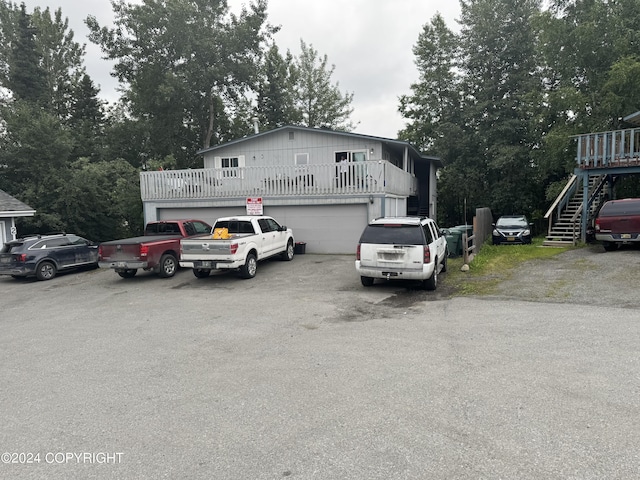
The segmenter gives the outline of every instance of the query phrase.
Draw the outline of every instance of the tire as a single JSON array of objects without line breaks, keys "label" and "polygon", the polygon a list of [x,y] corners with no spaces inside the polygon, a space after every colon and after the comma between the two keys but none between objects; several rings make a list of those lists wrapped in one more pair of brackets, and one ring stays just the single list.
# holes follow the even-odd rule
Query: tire
[{"label": "tire", "polygon": [[137,269],[125,269],[127,270],[119,271],[117,272],[120,277],[125,278],[133,278],[136,274],[137,273]]},{"label": "tire", "polygon": [[616,251],[619,247],[618,243],[612,242],[603,242],[603,246],[605,251],[609,252],[612,251]]},{"label": "tire", "polygon": [[249,279],[255,277],[257,269],[257,260],[255,254],[251,253],[247,257],[244,265],[240,266],[240,273],[241,277],[245,279]]},{"label": "tire", "polygon": [[438,266],[436,262],[432,275],[428,279],[423,281],[423,289],[431,291],[436,290],[437,286],[438,268]]},{"label": "tire", "polygon": [[372,286],[374,282],[374,278],[371,277],[361,276],[361,282],[363,286],[367,287]]},{"label": "tire", "polygon": [[206,269],[194,268],[193,273],[196,278],[207,278],[210,274],[210,270]]},{"label": "tire", "polygon": [[441,265],[442,265],[441,273],[442,272],[446,272],[447,270],[448,252],[449,251],[445,250],[445,254]]},{"label": "tire", "polygon": [[37,266],[36,273],[36,278],[41,281],[49,280],[55,277],[57,270],[55,264],[49,261],[43,261]]},{"label": "tire", "polygon": [[294,245],[292,240],[289,240],[289,241],[285,250],[282,254],[281,256],[282,260],[287,261],[289,261],[293,260],[294,256]]},{"label": "tire", "polygon": [[159,268],[159,276],[162,278],[169,278],[174,276],[178,268],[178,262],[175,256],[171,254],[164,254],[161,258]]}]

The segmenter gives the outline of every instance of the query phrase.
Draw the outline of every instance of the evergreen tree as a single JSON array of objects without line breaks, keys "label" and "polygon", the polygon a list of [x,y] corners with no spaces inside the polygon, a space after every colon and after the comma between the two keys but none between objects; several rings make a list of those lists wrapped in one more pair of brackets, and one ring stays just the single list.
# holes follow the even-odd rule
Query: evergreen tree
[{"label": "evergreen tree", "polygon": [[291,124],[296,125],[301,124],[300,114],[296,109],[293,95],[296,81],[296,71],[293,62],[293,57],[289,51],[284,59],[280,54],[278,48],[275,44],[270,47],[265,57],[263,79],[258,88],[258,116],[261,126],[267,130]]},{"label": "evergreen tree", "polygon": [[41,56],[38,52],[34,38],[36,31],[31,22],[31,17],[26,12],[26,8],[23,3],[20,8],[20,12],[14,38],[11,42],[11,48],[8,66],[8,82],[6,86],[13,94],[15,98],[27,101],[44,106],[49,105],[51,100],[48,94],[47,88],[46,73],[41,65]]},{"label": "evergreen tree", "polygon": [[343,95],[339,88],[339,83],[332,84],[331,79],[336,66],[328,66],[328,59],[326,55],[321,58],[312,45],[307,46],[305,42],[300,40],[301,52],[295,63],[297,75],[294,93],[296,107],[302,118],[303,125],[312,128],[324,128],[349,131],[356,127],[349,119],[353,109],[351,105],[353,98],[353,93],[347,93]]}]

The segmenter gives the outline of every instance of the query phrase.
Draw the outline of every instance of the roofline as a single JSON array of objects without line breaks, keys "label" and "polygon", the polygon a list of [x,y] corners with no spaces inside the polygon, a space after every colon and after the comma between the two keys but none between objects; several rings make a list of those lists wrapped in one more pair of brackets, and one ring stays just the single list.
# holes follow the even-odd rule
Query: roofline
[{"label": "roofline", "polygon": [[628,123],[634,124],[636,125],[640,125],[640,111],[633,113],[624,117],[623,118],[622,120]]},{"label": "roofline", "polygon": [[299,126],[289,125],[250,135],[218,145],[197,151],[196,154],[200,155],[225,147],[279,131],[284,130],[295,130],[319,133],[330,133],[336,135],[361,138],[362,139],[368,139],[403,147],[408,147],[415,155],[421,159],[437,163],[442,167],[443,163],[439,157],[428,156],[424,155],[408,142],[403,140],[361,134],[349,132]]},{"label": "roofline", "polygon": [[36,210],[25,210],[21,211],[0,211],[0,218],[13,217],[17,217],[34,216],[36,212]]}]

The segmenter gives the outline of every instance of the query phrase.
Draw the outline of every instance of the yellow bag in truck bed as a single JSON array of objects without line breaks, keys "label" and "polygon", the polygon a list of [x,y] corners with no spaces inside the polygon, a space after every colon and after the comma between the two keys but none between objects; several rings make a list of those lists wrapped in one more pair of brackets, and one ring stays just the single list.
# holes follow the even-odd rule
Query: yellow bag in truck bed
[{"label": "yellow bag in truck bed", "polygon": [[232,237],[233,236],[228,233],[228,228],[215,228],[212,237],[214,239],[228,239]]}]

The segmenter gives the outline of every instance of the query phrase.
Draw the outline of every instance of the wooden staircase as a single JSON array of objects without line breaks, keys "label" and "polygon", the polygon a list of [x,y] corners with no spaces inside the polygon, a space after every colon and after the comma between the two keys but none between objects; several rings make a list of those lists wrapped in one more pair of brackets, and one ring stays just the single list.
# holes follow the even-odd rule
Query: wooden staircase
[{"label": "wooden staircase", "polygon": [[[582,236],[581,218],[583,205],[583,190],[578,181],[577,177],[573,176],[563,191],[556,200],[545,217],[549,219],[549,229],[542,246],[573,246],[579,242]],[[590,210],[589,219],[593,216],[598,209],[603,197],[603,185],[606,179],[602,176],[589,177],[589,206]],[[555,206],[555,216],[553,213]]]}]

